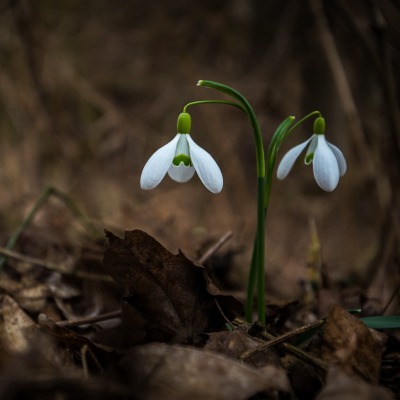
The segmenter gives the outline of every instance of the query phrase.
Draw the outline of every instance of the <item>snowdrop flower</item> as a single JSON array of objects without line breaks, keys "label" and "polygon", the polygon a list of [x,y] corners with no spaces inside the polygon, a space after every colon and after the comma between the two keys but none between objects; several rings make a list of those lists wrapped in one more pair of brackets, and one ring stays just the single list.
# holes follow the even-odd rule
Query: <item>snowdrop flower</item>
[{"label": "snowdrop flower", "polygon": [[305,158],[305,164],[313,163],[313,168],[314,176],[318,185],[324,190],[330,192],[334,190],[338,184],[340,176],[345,174],[347,167],[345,159],[341,151],[335,146],[328,142],[325,138],[325,121],[321,116],[314,121],[314,135],[306,141],[294,147],[284,156],[279,165],[277,172],[278,179],[284,179],[288,174],[292,168],[296,160],[307,145],[309,144]]},{"label": "snowdrop flower", "polygon": [[191,116],[187,113],[181,113],[178,118],[177,128],[178,132],[174,139],[162,147],[153,154],[147,162],[141,174],[140,185],[142,189],[147,190],[152,189],[158,185],[167,173],[174,180],[181,183],[187,182],[197,173],[200,179],[207,189],[213,193],[218,193],[222,190],[223,184],[223,179],[221,171],[211,155],[195,143],[189,134],[191,126]]}]

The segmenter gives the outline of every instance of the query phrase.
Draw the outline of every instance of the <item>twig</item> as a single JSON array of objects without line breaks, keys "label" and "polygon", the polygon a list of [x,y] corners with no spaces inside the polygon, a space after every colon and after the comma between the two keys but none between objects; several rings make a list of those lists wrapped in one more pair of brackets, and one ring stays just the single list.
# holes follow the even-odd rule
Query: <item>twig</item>
[{"label": "twig", "polygon": [[86,272],[82,271],[70,270],[67,266],[50,262],[44,260],[23,255],[17,252],[10,250],[6,248],[0,247],[0,253],[4,256],[8,257],[28,263],[34,265],[38,265],[50,270],[56,271],[62,274],[66,275],[75,276],[79,278],[86,279],[101,281],[110,282],[116,283],[110,276],[99,274]]},{"label": "twig", "polygon": [[84,325],[89,324],[93,324],[99,322],[121,317],[123,311],[119,310],[115,310],[117,311],[114,311],[102,314],[92,317],[88,317],[82,318],[78,320],[68,321],[70,320],[59,321],[55,324],[61,327],[72,327]]},{"label": "twig", "polygon": [[306,332],[317,328],[325,324],[325,319],[321,319],[314,322],[295,329],[282,335],[278,337],[272,337],[269,342],[261,344],[261,345],[253,349],[247,351],[243,353],[240,357],[241,360],[245,360],[273,346],[282,344],[284,342]]},{"label": "twig", "polygon": [[223,311],[217,299],[214,296],[214,301],[217,307],[223,318],[226,322],[228,324],[231,326],[232,326],[232,323],[227,317]]},{"label": "twig", "polygon": [[226,243],[232,236],[232,233],[233,232],[229,231],[223,235],[213,246],[206,251],[206,253],[197,261],[201,264],[205,263],[212,255],[222,247],[222,245]]},{"label": "twig", "polygon": [[[327,372],[327,367],[326,363],[322,360],[312,356],[295,346],[294,346],[284,342],[278,345],[289,353],[307,363],[311,364],[325,372]],[[276,339],[276,337],[264,330],[264,332],[260,335],[263,339],[268,340],[272,340]],[[244,324],[251,325],[247,323],[236,319],[234,322],[235,325],[240,325]]]}]

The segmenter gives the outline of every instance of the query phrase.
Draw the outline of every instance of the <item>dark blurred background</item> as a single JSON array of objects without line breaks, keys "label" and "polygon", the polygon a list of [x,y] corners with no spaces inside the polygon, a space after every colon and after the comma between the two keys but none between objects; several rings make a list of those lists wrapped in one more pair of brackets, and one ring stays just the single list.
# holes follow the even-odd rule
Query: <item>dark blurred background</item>
[{"label": "dark blurred background", "polygon": [[[258,115],[266,144],[281,120],[291,114],[299,118],[314,110],[321,110],[327,121],[327,139],[342,149],[348,163],[348,171],[332,194],[323,192],[314,181],[312,169],[299,162],[285,181],[274,180],[270,210],[267,220],[267,285],[269,297],[292,298],[301,295],[308,277],[307,267],[315,243],[322,245],[319,263],[325,274],[344,287],[354,284],[366,293],[369,287],[384,305],[399,285],[399,174],[400,146],[399,91],[400,3],[396,0],[277,1],[269,0],[146,1],[66,0],[13,0],[0,2],[0,184],[0,230],[3,245],[46,186],[51,185],[68,194],[98,227],[119,231],[138,228],[149,232],[175,253],[179,247],[195,258],[230,229],[234,238],[219,252],[221,260],[229,260],[232,287],[244,287],[255,228],[256,171],[253,138],[249,123],[238,110],[216,104],[192,108],[192,138],[215,157],[224,175],[225,187],[220,195],[210,194],[196,177],[183,186],[166,177],[156,189],[143,192],[139,186],[140,171],[152,153],[176,135],[176,118],[188,101],[213,98],[226,99],[222,94],[195,85],[199,79],[215,80],[234,87],[246,96]],[[72,218],[62,203],[54,199],[40,212],[32,228],[32,235],[50,244],[58,238],[79,245]],[[295,133],[280,150],[279,161],[286,150],[312,135],[311,121]]]}]

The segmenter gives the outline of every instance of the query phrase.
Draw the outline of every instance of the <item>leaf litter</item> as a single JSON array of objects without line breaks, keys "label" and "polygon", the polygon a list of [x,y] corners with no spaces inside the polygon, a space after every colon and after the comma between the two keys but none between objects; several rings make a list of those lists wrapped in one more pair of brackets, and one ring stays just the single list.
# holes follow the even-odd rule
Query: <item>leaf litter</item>
[{"label": "leaf litter", "polygon": [[[241,321],[243,306],[234,296],[224,293],[212,282],[205,267],[180,251],[176,255],[170,252],[149,234],[139,230],[126,231],[123,239],[106,230],[108,245],[104,252],[97,243],[97,255],[89,261],[78,257],[70,261],[68,274],[39,264],[13,260],[1,271],[2,285],[0,333],[1,368],[0,398],[6,400],[25,398],[54,398],[61,393],[64,398],[135,399],[313,399],[393,399],[398,392],[396,385],[399,368],[396,336],[367,328],[360,320],[339,306],[333,307],[326,317],[311,324],[298,323],[302,306],[297,302],[268,305],[267,331],[256,324],[252,326]],[[21,281],[21,269],[31,278]]]}]

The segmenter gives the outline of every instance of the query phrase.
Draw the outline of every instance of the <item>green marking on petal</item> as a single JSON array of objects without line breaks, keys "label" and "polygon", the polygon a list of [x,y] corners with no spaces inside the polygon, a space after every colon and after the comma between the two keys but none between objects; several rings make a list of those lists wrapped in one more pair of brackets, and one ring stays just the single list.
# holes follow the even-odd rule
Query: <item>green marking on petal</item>
[{"label": "green marking on petal", "polygon": [[308,154],[307,154],[305,158],[305,162],[307,165],[311,163],[313,159],[314,155],[314,153],[310,153]]},{"label": "green marking on petal", "polygon": [[178,166],[182,164],[186,166],[191,166],[191,162],[190,157],[184,154],[180,154],[176,156],[175,156],[172,162],[173,165]]}]

